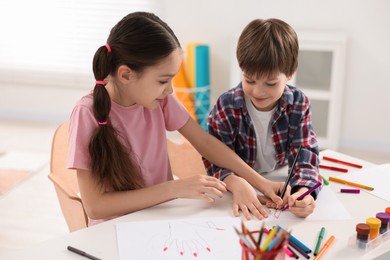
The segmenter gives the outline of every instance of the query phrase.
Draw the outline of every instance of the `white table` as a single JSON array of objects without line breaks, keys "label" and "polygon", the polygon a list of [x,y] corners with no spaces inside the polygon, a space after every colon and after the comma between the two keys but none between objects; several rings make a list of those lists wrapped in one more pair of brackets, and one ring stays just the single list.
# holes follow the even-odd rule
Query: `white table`
[{"label": "white table", "polygon": [[[120,217],[95,226],[78,231],[20,250],[0,252],[0,259],[54,259],[58,260],[65,259],[87,259],[66,250],[67,246],[71,245],[99,258],[104,259],[118,259],[117,239],[115,225],[122,222],[135,221],[160,220],[206,217],[221,217],[232,216],[231,201],[231,194],[228,193],[224,198],[218,200],[213,204],[195,200],[180,199],[164,203],[154,207]],[[332,234],[337,238],[321,259],[372,259],[384,253],[390,249],[390,239],[373,249],[366,252],[359,250],[348,245],[349,238],[355,235],[355,227],[357,223],[364,222],[367,217],[372,216],[390,206],[389,202],[362,191],[359,195],[343,194],[338,192],[343,185],[332,182],[330,184],[340,200],[351,215],[352,219],[337,221],[307,221],[303,220],[274,223],[293,230],[292,234],[306,244],[309,248],[314,248],[317,239],[318,233],[322,226],[326,227],[328,234]],[[335,157],[339,159],[361,164],[365,167],[376,166],[371,163],[326,149],[321,154]],[[321,174],[325,176],[336,176],[344,173],[320,169]],[[350,173],[359,169],[338,164],[339,167],[348,168]],[[267,226],[273,223],[267,222]]]}]

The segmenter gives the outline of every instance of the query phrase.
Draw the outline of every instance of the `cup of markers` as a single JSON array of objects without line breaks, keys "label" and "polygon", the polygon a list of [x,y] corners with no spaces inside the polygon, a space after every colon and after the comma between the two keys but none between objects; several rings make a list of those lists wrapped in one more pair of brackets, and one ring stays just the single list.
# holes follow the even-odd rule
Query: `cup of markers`
[{"label": "cup of markers", "polygon": [[289,233],[282,230],[277,231],[275,227],[275,231],[271,230],[268,234],[260,232],[259,230],[242,233],[240,237],[240,244],[242,248],[242,260],[264,260],[269,259],[284,260],[286,255],[285,251],[288,245]]}]

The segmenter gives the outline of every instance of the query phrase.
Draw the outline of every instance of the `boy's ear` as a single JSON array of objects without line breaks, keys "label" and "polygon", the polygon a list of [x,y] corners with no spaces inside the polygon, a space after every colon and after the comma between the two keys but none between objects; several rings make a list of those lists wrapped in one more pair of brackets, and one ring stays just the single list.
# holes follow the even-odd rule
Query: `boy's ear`
[{"label": "boy's ear", "polygon": [[127,83],[127,81],[129,81],[133,75],[133,72],[128,66],[124,65],[120,65],[117,70],[117,79],[123,83]]},{"label": "boy's ear", "polygon": [[295,71],[292,73],[293,74],[287,77],[288,81],[292,80],[296,73],[296,71]]}]

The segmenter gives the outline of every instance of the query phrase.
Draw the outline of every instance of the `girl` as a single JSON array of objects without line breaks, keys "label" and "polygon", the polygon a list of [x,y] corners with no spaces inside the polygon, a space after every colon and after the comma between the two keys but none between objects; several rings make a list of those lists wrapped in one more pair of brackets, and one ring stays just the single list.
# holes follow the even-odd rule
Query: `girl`
[{"label": "girl", "polygon": [[[182,51],[178,40],[171,29],[154,14],[142,12],[128,14],[112,28],[106,45],[99,48],[95,54],[93,62],[93,70],[96,82],[93,92],[83,97],[74,108],[70,119],[68,168],[76,169],[80,192],[86,212],[90,219],[89,225],[93,225],[102,221],[143,209],[176,198],[191,198],[200,199],[210,202],[214,201],[213,196],[222,197],[227,186],[217,178],[201,174],[188,178],[173,180],[167,153],[166,130],[172,131],[177,130],[198,150],[200,154],[214,163],[244,176],[249,179],[257,174],[233,152],[220,141],[203,131],[201,127],[190,118],[188,113],[184,108],[172,95],[172,79],[178,71],[182,58]],[[258,184],[265,189],[261,191],[276,203],[282,204],[282,200],[276,194],[284,183],[274,183],[262,178]],[[259,218],[267,215],[257,197],[240,207],[250,219],[249,211]]]}]

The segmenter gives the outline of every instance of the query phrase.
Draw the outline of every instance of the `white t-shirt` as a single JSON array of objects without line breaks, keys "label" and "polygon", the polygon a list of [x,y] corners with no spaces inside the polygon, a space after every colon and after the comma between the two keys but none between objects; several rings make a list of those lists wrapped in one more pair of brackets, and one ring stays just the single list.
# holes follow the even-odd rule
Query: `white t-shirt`
[{"label": "white t-shirt", "polygon": [[269,111],[264,112],[256,109],[248,97],[245,97],[245,100],[248,111],[253,123],[256,135],[256,145],[257,149],[256,154],[256,160],[254,168],[257,172],[262,173],[273,171],[275,168],[276,162],[276,154],[273,141],[272,136],[271,120],[274,113],[276,107]]}]

